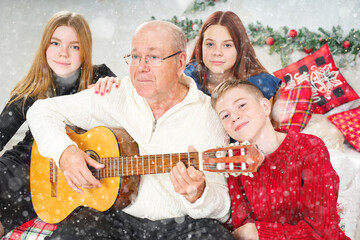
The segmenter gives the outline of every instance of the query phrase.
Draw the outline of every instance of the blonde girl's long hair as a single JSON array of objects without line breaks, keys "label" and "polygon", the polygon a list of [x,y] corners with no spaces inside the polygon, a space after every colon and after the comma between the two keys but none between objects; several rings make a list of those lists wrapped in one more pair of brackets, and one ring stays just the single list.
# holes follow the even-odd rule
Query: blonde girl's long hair
[{"label": "blonde girl's long hair", "polygon": [[237,58],[235,63],[231,70],[231,75],[236,79],[247,79],[251,76],[261,73],[267,73],[267,71],[259,61],[254,50],[243,24],[239,17],[233,11],[217,11],[210,15],[203,24],[199,32],[197,41],[196,41],[194,49],[190,58],[190,62],[195,60],[199,67],[200,71],[198,73],[203,89],[207,89],[208,79],[207,81],[208,70],[203,61],[202,54],[202,46],[204,37],[204,33],[211,25],[220,25],[226,27],[235,45],[237,52]]},{"label": "blonde girl's long hair", "polygon": [[50,44],[51,38],[56,29],[61,26],[69,26],[73,28],[77,34],[79,42],[80,53],[80,57],[82,61],[80,81],[78,91],[86,89],[91,82],[93,74],[92,55],[92,38],[90,29],[88,24],[84,17],[79,14],[66,11],[62,11],[54,14],[45,26],[41,41],[31,66],[28,72],[15,86],[10,95],[11,99],[8,105],[18,100],[23,99],[23,107],[28,97],[36,99],[48,98],[49,89],[53,96],[56,96],[56,91],[53,76],[53,72],[48,63],[46,57],[46,51]]}]

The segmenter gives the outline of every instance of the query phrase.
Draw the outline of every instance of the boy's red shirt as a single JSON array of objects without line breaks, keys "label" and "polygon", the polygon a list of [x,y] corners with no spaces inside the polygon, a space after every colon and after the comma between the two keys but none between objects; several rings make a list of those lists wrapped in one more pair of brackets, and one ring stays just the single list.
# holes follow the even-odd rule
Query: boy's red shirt
[{"label": "boy's red shirt", "polygon": [[336,207],[339,187],[339,178],[331,164],[328,151],[322,140],[314,136],[289,131],[286,137],[277,150],[267,156],[263,164],[252,178],[244,175],[237,177],[229,176],[228,183],[232,206],[231,217],[233,227],[237,228],[248,222],[254,222],[257,228],[260,239],[349,239],[341,230],[338,224],[340,220]]}]

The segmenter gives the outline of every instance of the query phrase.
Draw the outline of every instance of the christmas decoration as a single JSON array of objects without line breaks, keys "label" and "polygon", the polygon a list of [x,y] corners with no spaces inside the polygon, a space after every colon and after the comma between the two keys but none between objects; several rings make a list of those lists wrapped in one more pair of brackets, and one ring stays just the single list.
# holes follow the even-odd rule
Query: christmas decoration
[{"label": "christmas decoration", "polygon": [[192,25],[191,23],[191,30],[195,31],[199,30],[199,25],[193,23]]},{"label": "christmas decoration", "polygon": [[[172,19],[166,20],[173,23],[179,27],[183,30],[187,39],[187,41],[193,39],[197,36],[201,26],[202,26],[203,22],[201,19],[199,19],[191,20],[187,18],[181,18],[181,20],[179,20],[175,15]],[[150,19],[155,20],[155,18],[153,15]]]},{"label": "christmas decoration", "polygon": [[351,45],[352,44],[348,41],[346,40],[342,43],[342,47],[345,49],[348,49]]},{"label": "christmas decoration", "polygon": [[310,48],[309,50],[305,45],[304,48],[303,48],[305,53],[309,54],[310,53],[311,53],[313,49]]},{"label": "christmas decoration", "polygon": [[[298,29],[290,29],[285,26],[276,31],[269,26],[265,27],[259,22],[248,24],[247,32],[253,45],[262,46],[266,45],[270,46],[269,52],[270,56],[274,52],[278,53],[283,67],[289,65],[290,61],[290,56],[294,50],[304,51],[306,53],[310,53],[317,50],[324,44],[328,44],[330,51],[333,55],[339,54],[343,55],[337,63],[338,67],[345,67],[347,64],[354,65],[356,57],[360,51],[360,30],[351,29],[347,35],[343,37],[343,31],[340,26],[333,27],[331,32],[319,27],[317,32],[313,32],[305,27]],[[203,22],[201,19],[197,19],[191,20],[186,17],[179,19],[175,16],[169,20],[181,28],[182,28],[188,40],[196,38]],[[228,0],[194,0],[193,2],[185,12],[190,12],[192,13],[198,10],[203,10],[208,6],[213,6],[219,2],[225,2]]]},{"label": "christmas decoration", "polygon": [[291,29],[288,33],[288,36],[292,38],[295,38],[297,35],[297,31],[295,29]]},{"label": "christmas decoration", "polygon": [[272,37],[268,37],[266,40],[266,44],[270,46],[274,44],[274,39]]},{"label": "christmas decoration", "polygon": [[228,0],[194,0],[192,4],[190,4],[188,8],[185,11],[185,13],[194,13],[196,11],[200,10],[204,11],[207,6],[214,6],[215,4],[215,2],[221,2],[219,1],[225,2]]},{"label": "christmas decoration", "polygon": [[318,28],[318,32],[313,32],[305,27],[295,30],[297,33],[296,37],[289,37],[290,32],[288,27],[285,26],[276,31],[269,26],[265,27],[259,22],[248,24],[247,32],[253,45],[262,46],[266,45],[266,39],[271,36],[274,40],[274,44],[270,46],[269,53],[270,55],[274,52],[279,53],[282,66],[284,67],[290,64],[290,55],[294,50],[305,51],[304,46],[308,50],[316,51],[323,45],[327,43],[333,55],[339,54],[343,55],[337,63],[339,67],[344,67],[348,64],[352,65],[355,64],[355,60],[360,51],[360,30],[351,29],[347,35],[343,37],[343,29],[339,26],[333,27],[331,32],[327,31],[322,28]]}]

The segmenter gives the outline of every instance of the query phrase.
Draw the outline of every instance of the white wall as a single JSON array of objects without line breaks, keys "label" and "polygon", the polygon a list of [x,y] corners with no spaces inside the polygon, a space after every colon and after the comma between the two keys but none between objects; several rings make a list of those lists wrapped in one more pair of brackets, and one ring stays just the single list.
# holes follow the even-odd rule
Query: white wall
[{"label": "white wall", "polygon": [[[81,13],[89,22],[93,35],[93,63],[105,63],[119,76],[127,75],[129,69],[121,57],[129,52],[132,33],[138,25],[154,16],[158,19],[170,19],[176,14],[179,18],[192,0],[75,0],[0,0],[0,77],[1,81],[0,96],[0,109],[8,102],[10,91],[18,80],[26,74],[39,44],[44,25],[53,13],[62,10],[68,10]],[[360,28],[360,1],[356,0],[287,0],[270,1],[266,0],[229,0],[225,2],[216,3],[215,7],[209,7],[204,11],[198,11],[192,14],[182,15],[193,19],[198,18],[204,19],[215,10],[231,10],[238,14],[246,25],[252,22],[259,21],[276,29],[285,25],[291,28],[298,28],[305,26],[312,30],[316,30],[320,27],[330,30],[332,26],[340,24],[346,33],[352,28]],[[264,60],[264,64],[271,72],[281,67],[279,59],[273,56],[267,56],[267,49],[256,49],[259,53],[259,58]],[[193,42],[189,42],[192,47]]]}]

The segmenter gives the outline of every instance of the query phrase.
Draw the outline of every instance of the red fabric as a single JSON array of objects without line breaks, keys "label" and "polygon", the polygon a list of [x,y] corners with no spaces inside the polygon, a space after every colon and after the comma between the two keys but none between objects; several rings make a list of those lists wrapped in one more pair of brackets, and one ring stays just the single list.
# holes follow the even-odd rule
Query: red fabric
[{"label": "red fabric", "polygon": [[9,236],[7,235],[3,238],[1,239],[4,240],[16,240],[20,239],[23,232],[30,227],[31,227],[35,220],[36,219],[33,219],[25,223],[14,229],[10,235]]},{"label": "red fabric", "polygon": [[274,75],[282,80],[285,85],[294,86],[300,85],[305,81],[311,84],[313,96],[313,112],[321,114],[325,113],[334,108],[342,104],[360,98],[347,82],[334,63],[332,56],[327,44],[324,44],[319,50],[288,66],[275,72]]},{"label": "red fabric", "polygon": [[327,239],[331,240],[340,239],[348,239],[341,230],[339,226],[340,218],[337,212],[337,201],[339,186],[339,178],[332,166],[329,158],[329,154],[323,142],[318,138],[312,135],[297,133],[289,131],[284,141],[275,152],[266,156],[265,161],[253,178],[242,175],[238,177],[229,176],[228,181],[232,207],[231,215],[233,227],[237,228],[248,222],[254,221],[261,239]]},{"label": "red fabric", "polygon": [[360,105],[359,107],[343,112],[328,116],[328,118],[343,134],[345,138],[356,150],[360,152]]},{"label": "red fabric", "polygon": [[23,224],[16,228],[12,231],[5,235],[1,240],[11,240],[28,239],[32,239],[36,240],[39,239],[43,239],[47,236],[51,236],[52,232],[57,229],[57,225],[51,224],[46,223],[39,219],[40,218],[35,218]]},{"label": "red fabric", "polygon": [[312,96],[311,87],[309,82],[303,82],[302,84],[289,88],[287,86],[283,86],[280,91],[280,98],[276,101],[275,110],[280,119],[278,120],[280,124],[279,127],[281,129],[285,128],[290,129],[296,132],[300,132],[301,130],[305,128],[311,117],[312,113],[311,109],[312,103]]}]

